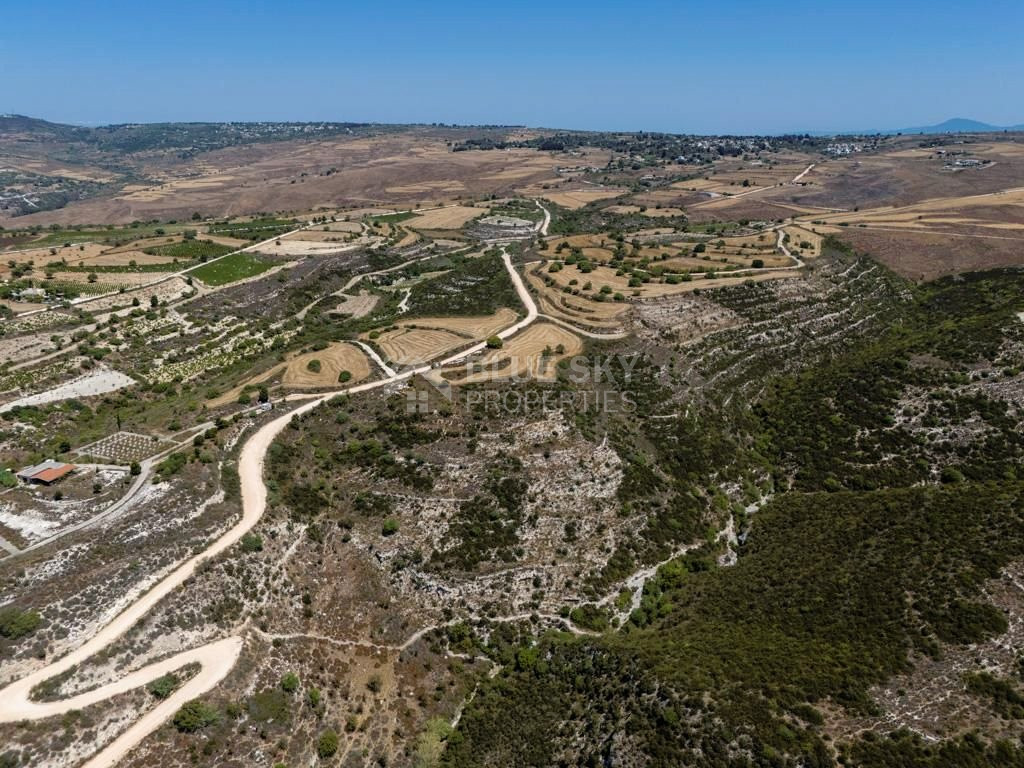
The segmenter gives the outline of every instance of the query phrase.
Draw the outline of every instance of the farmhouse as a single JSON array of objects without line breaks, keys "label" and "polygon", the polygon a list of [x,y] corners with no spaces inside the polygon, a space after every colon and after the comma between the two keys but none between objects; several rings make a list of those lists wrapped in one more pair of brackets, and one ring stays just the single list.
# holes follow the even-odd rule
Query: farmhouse
[{"label": "farmhouse", "polygon": [[65,477],[76,469],[76,465],[47,460],[42,463],[24,468],[17,473],[17,477],[26,483],[35,484],[51,485]]}]

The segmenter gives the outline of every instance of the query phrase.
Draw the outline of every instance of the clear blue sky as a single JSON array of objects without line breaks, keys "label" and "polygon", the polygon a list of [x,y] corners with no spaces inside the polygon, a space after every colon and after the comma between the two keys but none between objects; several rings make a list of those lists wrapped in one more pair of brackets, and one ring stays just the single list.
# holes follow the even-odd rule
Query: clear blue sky
[{"label": "clear blue sky", "polygon": [[178,120],[329,120],[521,124],[552,127],[737,133],[905,127],[961,116],[1001,124],[1024,123],[1024,2],[1020,0],[850,0],[748,0],[593,2],[319,2],[312,0],[202,2],[12,2],[3,9],[0,31],[0,110],[77,123]]}]

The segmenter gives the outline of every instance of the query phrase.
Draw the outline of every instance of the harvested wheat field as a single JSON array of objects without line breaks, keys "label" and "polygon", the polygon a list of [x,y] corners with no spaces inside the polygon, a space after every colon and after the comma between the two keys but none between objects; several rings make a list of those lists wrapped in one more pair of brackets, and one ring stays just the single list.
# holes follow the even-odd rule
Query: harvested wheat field
[{"label": "harvested wheat field", "polygon": [[441,230],[458,229],[462,227],[469,221],[488,212],[488,208],[479,208],[464,206],[450,206],[421,213],[403,222],[405,226],[416,229]]},{"label": "harvested wheat field", "polygon": [[514,323],[518,316],[512,309],[502,307],[490,316],[465,317],[423,317],[404,321],[400,325],[409,327],[439,329],[461,335],[469,339],[478,339],[485,338]]},{"label": "harvested wheat field", "polygon": [[328,242],[300,239],[282,239],[261,245],[258,252],[275,256],[314,256],[341,252],[355,249],[359,246],[351,243]]},{"label": "harvested wheat field", "polygon": [[641,211],[643,215],[651,218],[672,217],[685,215],[685,211],[681,208],[675,207],[652,208],[648,207],[645,211]]},{"label": "harvested wheat field", "polygon": [[11,259],[23,263],[34,263],[37,267],[53,261],[66,260],[68,264],[73,264],[82,259],[89,257],[98,256],[108,247],[97,243],[84,243],[66,247],[45,247],[25,249],[21,249],[4,253],[4,264]]},{"label": "harvested wheat field", "polygon": [[799,249],[802,255],[815,257],[820,255],[822,246],[824,239],[823,235],[808,227],[802,226],[789,226],[782,229],[789,237],[788,247],[791,249],[795,248]]},{"label": "harvested wheat field", "polygon": [[240,249],[248,246],[252,244],[251,242],[244,240],[221,235],[211,234],[203,234],[201,239],[209,240],[215,243]]},{"label": "harvested wheat field", "polygon": [[358,233],[361,229],[357,224],[355,232],[312,230],[304,230],[300,232],[283,236],[282,239],[290,239],[315,242],[334,243],[347,243],[352,234]]},{"label": "harvested wheat field", "polygon": [[[287,388],[323,388],[336,386],[340,383],[339,378],[343,371],[348,371],[351,376],[346,382],[354,383],[368,377],[370,373],[369,362],[364,352],[354,345],[343,342],[336,342],[324,349],[301,354],[288,361],[282,377],[282,385]],[[319,366],[315,364],[318,360]]]},{"label": "harvested wheat field", "polygon": [[[106,285],[125,286],[131,287],[145,285],[161,278],[161,273],[143,272],[107,272],[100,275],[98,282]],[[90,273],[82,272],[70,272],[54,271],[54,279],[60,282],[88,284]]]},{"label": "harvested wheat field", "polygon": [[492,315],[475,317],[449,317],[419,318],[404,322],[396,329],[382,333],[375,341],[387,358],[395,363],[406,365],[423,363],[442,354],[481,340],[514,323],[517,317],[516,313],[506,308],[501,308]]},{"label": "harvested wheat field", "polygon": [[[835,227],[839,225],[911,230],[925,232],[958,232],[966,234],[989,234],[999,236],[1010,236],[1024,234],[1024,187],[999,192],[968,196],[933,199],[901,207],[889,206],[835,214],[819,214],[815,220]],[[832,228],[826,231],[837,231]]]},{"label": "harvested wheat field", "polygon": [[334,232],[357,233],[361,232],[363,228],[362,224],[357,221],[339,221],[335,222],[331,222],[321,225],[317,230],[308,230],[309,233],[318,231],[325,232]]},{"label": "harvested wheat field", "polygon": [[622,329],[621,318],[629,309],[628,304],[621,302],[595,302],[563,292],[557,288],[547,286],[539,273],[528,272],[526,276],[529,284],[536,292],[539,311],[543,314],[574,324],[585,329],[592,329],[598,332],[618,331]]},{"label": "harvested wheat field", "polygon": [[[621,293],[628,297],[638,298],[642,299],[688,292],[696,288],[740,283],[756,274],[758,280],[787,276],[788,273],[767,271],[754,273],[745,273],[731,277],[721,277],[709,280],[700,278],[695,274],[692,282],[669,283],[665,282],[649,282],[636,286],[629,286],[629,274],[617,275],[617,270],[604,266],[595,267],[590,273],[583,273],[572,265],[567,265],[564,269],[548,276],[554,280],[556,291],[566,287],[579,289],[588,283],[592,286],[591,291],[580,293],[580,298],[587,300],[587,296],[597,295],[603,286],[609,286],[613,292]],[[569,280],[577,279],[577,284],[569,287]],[[600,306],[610,302],[591,302]]]},{"label": "harvested wheat field", "polygon": [[40,303],[22,302],[4,299],[0,301],[0,305],[9,309],[15,314],[17,314],[45,309],[45,305]]},{"label": "harvested wheat field", "polygon": [[378,302],[379,296],[364,291],[355,296],[343,295],[344,300],[340,303],[331,311],[335,313],[345,314],[355,318],[360,318],[370,313]]},{"label": "harvested wheat field", "polygon": [[267,370],[255,375],[223,394],[206,402],[207,408],[215,408],[236,402],[241,394],[247,390],[253,390],[266,383],[277,376],[287,367],[287,363],[280,363]]},{"label": "harvested wheat field", "polygon": [[576,190],[544,191],[542,196],[546,199],[555,204],[571,210],[581,208],[592,202],[617,197],[624,194],[625,190],[614,188],[606,188],[592,187]]},{"label": "harvested wheat field", "polygon": [[384,191],[390,194],[407,195],[426,195],[439,194],[443,196],[451,194],[461,193],[467,189],[464,183],[458,180],[447,179],[410,184],[406,184],[386,187]]},{"label": "harvested wheat field", "polygon": [[[147,265],[172,263],[176,260],[172,257],[161,255],[147,254],[137,250],[121,250],[116,252],[110,251],[94,256],[87,257],[77,261],[68,260],[68,265],[81,266],[130,266],[133,261],[138,265]],[[178,259],[184,263],[188,259]]]},{"label": "harvested wheat field", "polygon": [[384,356],[391,362],[401,365],[418,365],[469,343],[465,337],[444,331],[425,329],[412,329],[404,327],[380,335],[376,342]]},{"label": "harvested wheat field", "polygon": [[550,381],[556,379],[557,365],[560,360],[579,354],[584,349],[580,337],[570,331],[552,323],[539,322],[530,326],[507,341],[502,349],[489,352],[483,358],[445,375],[454,384],[466,384],[517,377]]}]

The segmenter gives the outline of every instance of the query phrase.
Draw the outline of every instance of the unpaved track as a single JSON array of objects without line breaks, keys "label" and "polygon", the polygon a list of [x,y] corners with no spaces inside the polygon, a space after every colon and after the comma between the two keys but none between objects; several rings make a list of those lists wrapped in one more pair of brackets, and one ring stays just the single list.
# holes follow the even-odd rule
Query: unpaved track
[{"label": "unpaved track", "polygon": [[815,167],[816,163],[811,163],[801,172],[794,177],[791,183],[799,183],[803,177]]},{"label": "unpaved track", "polygon": [[[129,751],[170,717],[183,703],[208,691],[227,676],[241,653],[242,638],[235,636],[180,653],[165,660],[148,665],[110,684],[62,701],[34,702],[29,698],[33,687],[86,661],[115,642],[145,616],[163,599],[185,584],[202,563],[219,555],[233,545],[258,522],[266,507],[267,490],[263,480],[264,459],[272,442],[294,417],[310,411],[338,394],[354,394],[393,384],[430,371],[433,366],[425,365],[383,379],[319,396],[265,424],[243,445],[238,463],[242,504],[242,518],[200,554],[185,561],[75,650],[0,690],[0,722],[16,722],[51,717],[103,701],[114,695],[134,689],[186,664],[199,663],[201,671],[170,696],[147,713],[84,764],[82,768],[105,768],[116,765]],[[538,317],[537,307],[504,248],[502,258],[520,298],[527,309],[526,317],[498,334],[504,340],[526,327]],[[485,348],[484,342],[441,361],[437,365],[448,365]]]}]

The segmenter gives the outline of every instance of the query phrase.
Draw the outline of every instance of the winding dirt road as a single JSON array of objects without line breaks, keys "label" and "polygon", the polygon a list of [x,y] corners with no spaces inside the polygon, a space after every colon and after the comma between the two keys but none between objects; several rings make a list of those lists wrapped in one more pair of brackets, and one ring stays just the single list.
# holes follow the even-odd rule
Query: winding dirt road
[{"label": "winding dirt road", "polygon": [[[104,701],[112,696],[135,689],[167,673],[192,663],[200,664],[200,671],[165,700],[149,711],[85,763],[82,768],[105,768],[116,765],[135,746],[167,720],[184,702],[207,692],[227,676],[241,653],[243,639],[235,636],[182,652],[172,657],[146,666],[107,685],[64,700],[47,702],[31,701],[33,687],[84,662],[116,641],[144,617],[163,599],[183,585],[203,562],[216,557],[240,540],[260,519],[266,507],[267,490],[263,480],[264,459],[272,442],[294,417],[307,413],[338,394],[355,394],[390,385],[430,371],[435,366],[425,365],[375,381],[319,396],[265,424],[243,445],[238,461],[242,506],[242,518],[200,554],[186,560],[75,650],[0,690],[0,722],[15,722],[47,718]],[[504,339],[523,329],[538,317],[537,307],[504,249],[501,256],[520,298],[527,310],[527,316],[497,335]],[[483,342],[441,361],[437,365],[448,365],[485,348]]]}]

